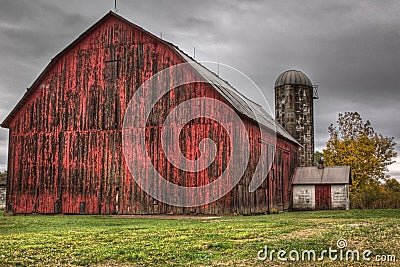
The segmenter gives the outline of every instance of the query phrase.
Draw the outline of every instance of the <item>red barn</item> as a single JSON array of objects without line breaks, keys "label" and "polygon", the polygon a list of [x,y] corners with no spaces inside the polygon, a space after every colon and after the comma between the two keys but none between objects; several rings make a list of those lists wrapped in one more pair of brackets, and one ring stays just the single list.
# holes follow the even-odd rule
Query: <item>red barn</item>
[{"label": "red barn", "polygon": [[[274,139],[269,125],[273,124],[272,118],[259,106],[241,95],[226,82],[196,62],[173,45],[155,36],[111,11],[86,31],[52,60],[1,125],[9,130],[9,149],[6,211],[14,213],[116,214],[156,214],[163,213],[186,214],[253,214],[288,209],[290,202],[290,181],[297,163],[299,144],[281,126],[277,125],[276,151],[271,172],[264,171],[266,180],[254,191],[250,192],[248,188],[260,157],[260,149]],[[154,108],[146,125],[146,143],[147,153],[157,171],[167,180],[185,186],[210,183],[226,169],[231,156],[231,144],[223,127],[210,118],[197,118],[186,124],[179,135],[179,141],[182,152],[187,158],[195,159],[199,156],[198,145],[203,138],[210,138],[217,144],[215,161],[206,169],[196,173],[179,170],[166,160],[159,142],[162,124],[169,112],[182,102],[199,97],[206,97],[218,100],[231,107],[240,117],[248,134],[250,149],[249,160],[243,175],[236,186],[220,199],[201,206],[183,207],[166,204],[152,197],[139,187],[125,162],[122,144],[122,134],[124,115],[130,100],[141,84],[161,70],[185,62],[192,63],[194,73],[212,80],[214,84],[196,83],[175,88],[161,99]],[[245,107],[251,106],[258,113],[261,120],[259,125],[254,114]],[[225,120],[229,123],[231,115],[225,114]]]}]

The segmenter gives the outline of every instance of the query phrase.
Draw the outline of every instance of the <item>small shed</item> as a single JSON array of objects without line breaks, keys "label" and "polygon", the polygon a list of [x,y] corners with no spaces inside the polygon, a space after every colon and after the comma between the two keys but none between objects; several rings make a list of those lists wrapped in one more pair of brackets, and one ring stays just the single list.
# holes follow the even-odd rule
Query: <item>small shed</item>
[{"label": "small shed", "polygon": [[350,166],[334,166],[330,167],[297,167],[292,183],[293,200],[292,205],[293,210],[319,210],[342,209],[348,210],[350,205],[349,197],[350,173]]},{"label": "small shed", "polygon": [[5,174],[0,174],[0,210],[5,208],[6,202],[6,187],[7,175]]}]

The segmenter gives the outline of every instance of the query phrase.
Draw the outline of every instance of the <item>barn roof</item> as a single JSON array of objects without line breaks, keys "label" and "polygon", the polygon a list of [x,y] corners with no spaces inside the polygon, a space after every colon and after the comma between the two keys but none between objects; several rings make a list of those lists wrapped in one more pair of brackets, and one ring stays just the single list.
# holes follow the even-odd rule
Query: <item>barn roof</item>
[{"label": "barn roof", "polygon": [[238,91],[225,80],[221,78],[213,72],[208,69],[186,54],[177,47],[173,46],[172,48],[187,62],[191,63],[191,65],[194,69],[197,72],[207,81],[212,85],[217,92],[221,95],[240,113],[251,119],[258,121],[262,125],[270,129],[276,129],[277,133],[281,136],[297,144],[299,144],[285,129],[268,114],[263,107],[248,98],[242,94]]},{"label": "barn roof", "polygon": [[350,184],[350,166],[329,166],[322,169],[317,168],[319,167],[300,167],[296,168],[295,174],[292,183],[293,185],[300,184],[306,185],[319,184]]},{"label": "barn roof", "polygon": [[173,50],[186,62],[191,63],[192,67],[210,83],[218,93],[220,93],[238,112],[247,117],[258,122],[269,129],[276,129],[278,135],[299,145],[300,145],[295,138],[294,138],[277,122],[258,104],[243,95],[227,82],[189,56],[173,44],[157,37],[149,32],[111,11],[107,14],[82,34],[62,51],[54,57],[44,70],[34,82],[11,112],[1,124],[2,127],[8,128],[12,118],[16,115],[19,110],[34,92],[35,88],[38,88],[41,82],[45,76],[62,57],[65,54],[111,17],[114,17],[147,34],[167,45]]}]

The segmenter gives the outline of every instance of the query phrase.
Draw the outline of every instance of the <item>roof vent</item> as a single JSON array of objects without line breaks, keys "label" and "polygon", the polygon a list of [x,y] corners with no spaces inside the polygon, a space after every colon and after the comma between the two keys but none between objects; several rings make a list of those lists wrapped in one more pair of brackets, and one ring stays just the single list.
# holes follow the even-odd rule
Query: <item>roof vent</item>
[{"label": "roof vent", "polygon": [[325,158],[321,157],[318,162],[318,169],[324,169],[324,159]]}]

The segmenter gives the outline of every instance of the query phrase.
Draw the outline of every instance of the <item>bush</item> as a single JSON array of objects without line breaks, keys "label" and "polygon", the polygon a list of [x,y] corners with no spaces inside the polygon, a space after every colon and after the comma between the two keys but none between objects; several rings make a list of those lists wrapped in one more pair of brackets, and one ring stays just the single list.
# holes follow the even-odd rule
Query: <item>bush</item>
[{"label": "bush", "polygon": [[365,188],[365,189],[350,193],[350,198],[351,208],[358,209],[395,209],[400,208],[400,192],[396,183],[399,183],[394,179],[389,179],[385,185],[377,185]]}]

